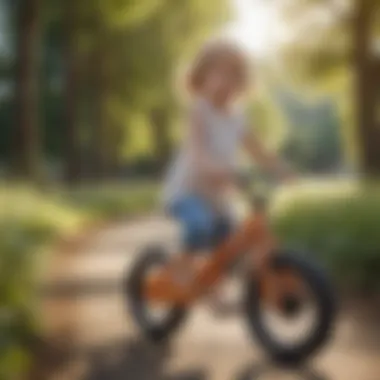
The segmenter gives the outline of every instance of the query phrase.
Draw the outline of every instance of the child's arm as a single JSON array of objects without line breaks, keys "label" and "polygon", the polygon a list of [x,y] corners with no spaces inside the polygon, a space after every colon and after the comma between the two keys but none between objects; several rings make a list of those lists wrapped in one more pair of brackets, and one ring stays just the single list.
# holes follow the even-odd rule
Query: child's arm
[{"label": "child's arm", "polygon": [[243,143],[248,152],[252,157],[255,160],[263,167],[267,170],[273,173],[277,176],[283,180],[291,179],[294,177],[291,171],[287,167],[282,160],[275,155],[270,153],[253,133],[250,132],[245,134],[243,141]]}]

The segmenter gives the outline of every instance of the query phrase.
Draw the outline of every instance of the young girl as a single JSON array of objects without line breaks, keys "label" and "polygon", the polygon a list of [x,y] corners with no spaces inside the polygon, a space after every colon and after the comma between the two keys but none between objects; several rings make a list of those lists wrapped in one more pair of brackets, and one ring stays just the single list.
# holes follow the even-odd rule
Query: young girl
[{"label": "young girl", "polygon": [[[236,174],[238,153],[241,147],[245,147],[252,157],[267,169],[273,171],[279,176],[285,178],[288,174],[283,164],[279,160],[268,153],[250,130],[243,112],[237,107],[237,103],[249,86],[248,62],[244,54],[233,44],[225,42],[215,42],[204,47],[196,58],[188,78],[188,86],[191,97],[191,104],[187,126],[187,135],[181,150],[170,168],[164,191],[166,209],[181,224],[183,233],[183,254],[181,260],[183,269],[189,270],[187,257],[204,252],[227,237],[231,229],[231,223],[228,211],[227,195]],[[177,267],[179,279],[184,279],[183,273],[179,274],[181,263]]]}]

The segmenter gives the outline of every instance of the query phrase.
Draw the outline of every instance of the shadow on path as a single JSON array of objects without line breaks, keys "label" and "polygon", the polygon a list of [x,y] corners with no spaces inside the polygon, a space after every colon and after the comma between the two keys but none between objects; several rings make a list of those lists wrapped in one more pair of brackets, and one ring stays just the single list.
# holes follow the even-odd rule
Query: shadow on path
[{"label": "shadow on path", "polygon": [[171,349],[167,346],[156,346],[142,340],[133,339],[108,343],[110,344],[89,348],[83,347],[66,347],[62,346],[58,347],[47,346],[43,347],[39,355],[39,363],[27,379],[30,380],[46,380],[56,378],[56,376],[63,380],[72,380],[70,370],[74,363],[81,362],[87,370],[80,376],[75,376],[75,379],[86,380],[194,380],[208,380],[205,371],[201,369],[193,368],[176,373],[168,373],[167,363],[171,355]]},{"label": "shadow on path", "polygon": [[129,379],[138,380],[206,380],[206,376],[203,370],[197,369],[191,369],[172,374],[167,373],[166,363],[170,356],[170,351],[169,347],[155,346],[143,341],[137,340],[109,348],[102,349],[90,355],[89,363],[91,370],[85,377],[84,380],[108,380],[106,379],[121,380]]},{"label": "shadow on path", "polygon": [[279,379],[310,380],[332,380],[325,375],[317,371],[313,368],[307,366],[291,367],[284,367],[268,362],[249,364],[240,371],[236,375],[232,380],[255,380],[268,379],[272,378],[271,376],[276,379],[281,380]]}]

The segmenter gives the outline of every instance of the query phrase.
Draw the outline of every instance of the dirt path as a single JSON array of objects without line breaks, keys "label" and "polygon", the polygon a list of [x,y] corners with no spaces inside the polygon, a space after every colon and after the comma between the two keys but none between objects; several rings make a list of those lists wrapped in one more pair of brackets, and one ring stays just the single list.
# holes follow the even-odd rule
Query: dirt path
[{"label": "dirt path", "polygon": [[141,247],[148,242],[156,241],[167,244],[173,241],[176,234],[172,226],[160,218],[150,217],[131,223],[121,224],[97,235],[83,250],[59,259],[59,264],[46,281],[43,304],[46,314],[47,334],[55,338],[58,350],[50,350],[43,363],[44,371],[35,376],[39,380],[112,380],[126,379],[139,380],[195,380],[304,379],[351,380],[380,380],[380,331],[363,316],[361,311],[346,311],[342,314],[333,342],[308,369],[288,371],[267,366],[258,347],[252,344],[244,331],[243,320],[236,316],[223,320],[217,319],[204,306],[195,310],[190,320],[169,347],[154,347],[140,339],[137,332],[126,311],[120,287],[120,280]]}]

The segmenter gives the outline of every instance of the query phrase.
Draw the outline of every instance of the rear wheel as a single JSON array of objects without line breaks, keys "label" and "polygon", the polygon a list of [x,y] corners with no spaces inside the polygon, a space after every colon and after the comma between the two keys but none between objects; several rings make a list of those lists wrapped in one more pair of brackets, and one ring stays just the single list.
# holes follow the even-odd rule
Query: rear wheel
[{"label": "rear wheel", "polygon": [[336,306],[332,288],[323,271],[307,259],[288,252],[279,252],[273,256],[272,269],[275,276],[280,276],[284,273],[290,273],[299,283],[298,290],[287,291],[281,290],[281,297],[278,304],[271,304],[262,296],[263,284],[258,278],[251,278],[248,284],[245,305],[245,310],[248,320],[248,324],[251,332],[258,340],[274,361],[285,363],[297,363],[306,359],[322,347],[327,341],[331,332],[336,312]]},{"label": "rear wheel", "polygon": [[131,272],[126,278],[124,285],[124,290],[128,300],[129,310],[135,322],[147,338],[156,342],[164,340],[170,336],[184,321],[187,314],[187,309],[181,306],[175,305],[150,304],[145,298],[143,293],[144,289],[144,282],[148,275],[153,271],[163,267],[168,261],[168,256],[163,249],[157,246],[148,248],[141,253]]}]

